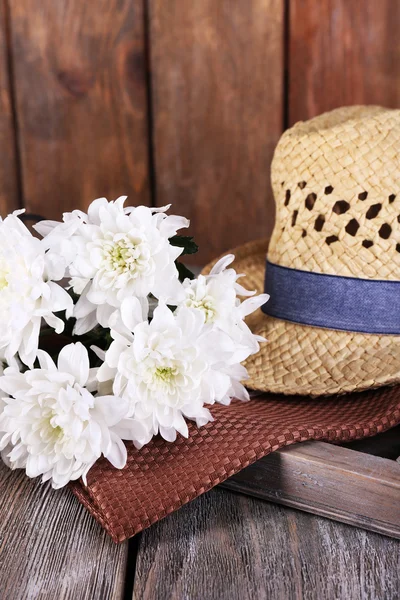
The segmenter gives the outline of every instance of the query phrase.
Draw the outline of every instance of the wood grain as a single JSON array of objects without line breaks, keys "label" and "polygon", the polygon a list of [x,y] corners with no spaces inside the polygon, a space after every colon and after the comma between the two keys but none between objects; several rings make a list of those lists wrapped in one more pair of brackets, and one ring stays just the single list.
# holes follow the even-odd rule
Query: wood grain
[{"label": "wood grain", "polygon": [[117,600],[123,598],[128,544],[115,545],[103,530],[78,502],[69,490],[54,491],[46,484],[42,485],[27,478],[24,473],[11,471],[0,461],[0,594],[1,600],[71,599],[78,600],[109,599]]},{"label": "wood grain", "polygon": [[1,158],[0,163],[0,216],[4,216],[8,213],[20,207],[20,201],[18,184],[16,142],[13,113],[12,94],[9,75],[10,61],[8,45],[8,23],[6,6],[3,0],[1,0],[0,5],[0,154]]},{"label": "wood grain", "polygon": [[289,85],[289,125],[343,105],[364,104],[376,104],[397,108],[400,103],[400,46],[398,32],[400,25],[400,3],[389,0],[363,0],[326,0],[319,2],[312,0],[290,0]]},{"label": "wood grain", "polygon": [[400,465],[394,461],[319,442],[306,442],[271,454],[231,478],[222,485],[228,489],[252,495],[354,525],[378,532],[400,539]]},{"label": "wood grain", "polygon": [[283,600],[305,598],[309,600],[334,599],[375,599],[395,600],[400,594],[398,571],[400,564],[400,542],[290,509],[285,509],[269,503],[219,490],[213,490],[143,533],[139,549],[133,599],[140,600],[184,599],[199,600],[210,598],[221,600]]},{"label": "wood grain", "polygon": [[282,130],[283,88],[283,0],[250,0],[243,2],[204,0],[197,2],[149,0],[150,34],[156,189],[157,205],[172,203],[174,211],[192,219],[191,231],[200,245],[200,252],[193,260],[203,264],[229,248],[246,241],[267,235],[272,228],[274,216],[269,169],[273,150]]},{"label": "wood grain", "polygon": [[149,202],[148,170],[147,116],[143,0],[99,0],[95,2],[83,2],[76,0],[21,0],[10,3],[11,34],[16,94],[16,104],[22,165],[22,188],[27,210],[54,218],[60,218],[61,212],[77,208],[86,208],[89,202],[98,196],[107,196],[110,200],[125,193],[133,204]]}]

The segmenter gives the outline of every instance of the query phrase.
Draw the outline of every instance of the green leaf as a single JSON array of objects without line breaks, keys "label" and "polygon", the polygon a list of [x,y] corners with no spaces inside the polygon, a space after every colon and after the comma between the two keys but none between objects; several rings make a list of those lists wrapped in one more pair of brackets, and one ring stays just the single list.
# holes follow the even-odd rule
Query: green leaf
[{"label": "green leaf", "polygon": [[185,279],[187,278],[191,279],[191,280],[195,278],[195,276],[191,270],[189,269],[183,264],[179,262],[175,263],[179,273],[179,278],[181,282]]},{"label": "green leaf", "polygon": [[174,246],[183,248],[182,255],[193,254],[198,253],[198,245],[193,241],[193,237],[176,235],[169,239],[170,243]]}]

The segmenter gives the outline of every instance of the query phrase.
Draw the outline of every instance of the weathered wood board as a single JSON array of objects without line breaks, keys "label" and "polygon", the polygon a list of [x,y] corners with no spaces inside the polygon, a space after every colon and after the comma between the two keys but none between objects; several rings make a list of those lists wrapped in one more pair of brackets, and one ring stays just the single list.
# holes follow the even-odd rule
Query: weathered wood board
[{"label": "weathered wood board", "polygon": [[[275,480],[287,491],[313,502],[312,508],[316,513],[315,500],[319,496],[326,515],[326,507],[335,506],[341,500],[355,502],[370,498],[374,481],[383,486],[388,482],[387,463],[400,469],[396,462],[317,442],[296,445],[270,457],[285,457],[283,465],[265,468],[267,458],[259,462],[261,480],[255,472],[252,489],[248,481],[240,485],[245,494],[233,494],[220,489],[209,492],[143,533],[136,564],[137,539],[116,546],[67,490],[53,491],[50,487],[28,479],[22,472],[12,472],[0,464],[0,597],[5,600],[34,600],[44,598],[73,598],[78,600],[100,598],[121,599],[127,597],[134,585],[134,599],[188,598],[195,600],[206,597],[231,600],[257,598],[284,600],[288,598],[382,598],[396,600],[399,596],[400,543],[392,539],[250,497],[254,493],[265,499],[286,503],[286,499],[267,494]],[[359,484],[357,498],[342,488],[342,475]],[[389,481],[388,497],[375,504],[377,514],[388,509],[393,490],[393,481]],[[321,482],[332,481],[331,469],[339,479],[335,487],[321,486]],[[313,464],[313,477],[305,467],[305,463]],[[375,468],[378,463],[386,468],[380,471]],[[291,489],[285,481],[285,473],[289,478]],[[372,469],[370,459],[378,461]],[[333,467],[331,450],[335,458]]]},{"label": "weathered wood board", "polygon": [[133,599],[138,600],[188,599],[193,600],[216,599],[221,600],[282,600],[303,599],[312,600],[352,600],[371,599],[397,600],[400,596],[400,580],[398,574],[400,563],[400,543],[393,539],[259,500],[217,489],[204,495],[143,533],[138,552]]},{"label": "weathered wood board", "polygon": [[250,466],[225,482],[222,487],[282,504],[400,539],[400,464],[395,461],[320,442],[306,442],[273,453]]},{"label": "weathered wood board", "polygon": [[122,599],[124,593],[128,544],[115,545],[92,517],[78,502],[68,489],[54,491],[48,484],[41,485],[38,480],[32,481],[21,471],[11,471],[0,461],[0,600],[29,600],[54,599],[95,600]]}]

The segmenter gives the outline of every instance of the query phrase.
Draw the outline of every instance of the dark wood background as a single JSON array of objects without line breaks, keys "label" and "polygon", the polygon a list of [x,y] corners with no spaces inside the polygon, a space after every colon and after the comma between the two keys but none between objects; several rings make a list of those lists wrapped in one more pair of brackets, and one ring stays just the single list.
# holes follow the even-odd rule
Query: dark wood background
[{"label": "dark wood background", "polygon": [[284,129],[295,122],[344,104],[375,103],[393,107],[400,106],[400,3],[389,0],[185,0],[99,0],[90,3],[79,0],[0,0],[0,213],[19,207],[59,220],[62,211],[85,207],[95,197],[127,194],[132,204],[164,205],[171,202],[175,211],[192,218],[191,231],[202,247],[196,262],[203,263],[236,244],[267,235],[273,227],[274,210],[269,181],[269,166],[275,144]]}]

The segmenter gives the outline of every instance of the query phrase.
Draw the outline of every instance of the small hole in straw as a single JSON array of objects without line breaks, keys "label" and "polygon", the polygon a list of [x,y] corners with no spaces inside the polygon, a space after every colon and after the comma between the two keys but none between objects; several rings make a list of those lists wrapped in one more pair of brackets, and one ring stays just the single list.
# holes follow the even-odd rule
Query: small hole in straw
[{"label": "small hole in straw", "polygon": [[305,205],[307,209],[311,211],[313,208],[317,197],[315,193],[310,193],[307,197],[305,201]]},{"label": "small hole in straw", "polygon": [[325,218],[323,215],[319,215],[315,221],[314,228],[315,230],[319,232],[322,231],[325,222]]},{"label": "small hole in straw", "polygon": [[326,187],[325,188],[324,192],[327,196],[328,195],[332,193],[334,188],[330,185]]},{"label": "small hole in straw", "polygon": [[308,232],[304,229],[303,228],[302,235],[303,238],[306,237],[307,233]]},{"label": "small hole in straw", "polygon": [[328,237],[327,236],[326,241],[327,245],[330,245],[335,242],[339,240],[339,238],[335,235],[333,235]]},{"label": "small hole in straw", "polygon": [[298,187],[301,189],[304,189],[306,185],[306,183],[307,182],[303,181],[298,183]]},{"label": "small hole in straw", "polygon": [[396,251],[400,253],[400,243],[397,243],[396,246]]},{"label": "small hole in straw", "polygon": [[362,244],[363,246],[364,247],[368,249],[369,248],[372,246],[373,246],[373,241],[369,240],[363,240]]},{"label": "small hole in straw", "polygon": [[386,223],[384,223],[381,227],[379,231],[379,236],[383,239],[388,239],[390,236],[392,232],[392,229],[390,225]]},{"label": "small hole in straw", "polygon": [[360,225],[356,219],[351,219],[348,224],[347,224],[345,229],[348,234],[352,236],[354,236],[356,235]]},{"label": "small hole in straw", "polygon": [[379,213],[382,207],[382,204],[378,203],[371,206],[369,208],[366,214],[366,218],[370,220],[370,219],[374,219]]},{"label": "small hole in straw", "polygon": [[295,226],[298,214],[298,210],[294,210],[296,211],[293,211],[292,218],[292,226]]},{"label": "small hole in straw", "polygon": [[389,195],[388,199],[390,204],[393,203],[396,198],[396,195],[394,194],[390,194],[392,195]]},{"label": "small hole in straw", "polygon": [[285,203],[284,201],[285,206],[288,206],[290,200],[291,194],[290,190],[286,190],[285,199]]},{"label": "small hole in straw", "polygon": [[349,209],[350,205],[347,201],[343,200],[338,200],[333,207],[332,211],[338,215],[346,213]]},{"label": "small hole in straw", "polygon": [[359,193],[358,198],[363,201],[368,197],[368,192],[364,191],[364,192]]}]

